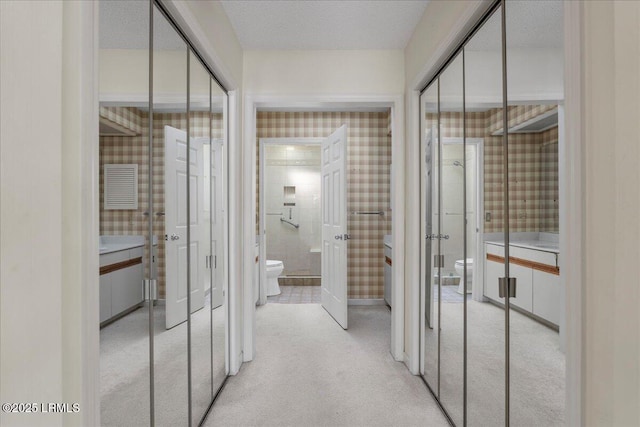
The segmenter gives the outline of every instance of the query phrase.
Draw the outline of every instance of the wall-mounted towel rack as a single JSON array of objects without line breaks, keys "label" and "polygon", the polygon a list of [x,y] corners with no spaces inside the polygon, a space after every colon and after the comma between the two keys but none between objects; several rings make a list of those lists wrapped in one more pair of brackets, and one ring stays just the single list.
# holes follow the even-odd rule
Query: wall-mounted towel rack
[{"label": "wall-mounted towel rack", "polygon": [[267,212],[266,215],[273,215],[282,216],[283,214],[282,212],[278,213],[271,213]]},{"label": "wall-mounted towel rack", "polygon": [[384,211],[353,211],[352,210],[351,215],[375,215],[384,216]]},{"label": "wall-mounted towel rack", "polygon": [[280,218],[280,221],[288,224],[296,228],[297,229],[299,228],[299,224],[296,224],[283,218]]}]

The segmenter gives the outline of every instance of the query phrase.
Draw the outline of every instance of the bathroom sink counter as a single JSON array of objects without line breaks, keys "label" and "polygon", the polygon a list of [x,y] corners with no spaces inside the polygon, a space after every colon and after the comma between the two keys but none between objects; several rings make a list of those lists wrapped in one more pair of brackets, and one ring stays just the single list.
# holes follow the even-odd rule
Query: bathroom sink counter
[{"label": "bathroom sink counter", "polygon": [[[514,241],[509,241],[510,246],[514,246],[523,248],[554,253],[559,254],[559,247],[558,243],[553,242],[544,240],[525,240],[521,241],[518,240]],[[497,241],[487,241],[484,243],[491,244],[500,246],[504,246],[504,241]]]},{"label": "bathroom sink counter", "polygon": [[112,235],[114,236],[100,236],[99,254],[101,255],[145,246],[144,236]]},{"label": "bathroom sink counter", "polygon": [[[144,247],[145,243],[144,236],[113,235],[106,235],[104,236],[100,236],[99,253],[101,255],[127,250],[140,247]],[[153,246],[157,245],[157,237],[154,235]]]}]

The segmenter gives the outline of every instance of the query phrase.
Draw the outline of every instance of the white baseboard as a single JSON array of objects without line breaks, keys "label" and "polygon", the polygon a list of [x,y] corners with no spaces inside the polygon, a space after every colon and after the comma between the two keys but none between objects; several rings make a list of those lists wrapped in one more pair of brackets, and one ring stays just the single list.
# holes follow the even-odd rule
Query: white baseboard
[{"label": "white baseboard", "polygon": [[229,375],[236,375],[240,370],[242,366],[243,362],[243,359],[244,355],[242,350],[238,355],[236,362],[237,370],[230,370]]},{"label": "white baseboard", "polygon": [[384,300],[385,299],[349,299],[348,301],[348,305],[362,305],[373,306],[384,305],[386,304]]},{"label": "white baseboard", "polygon": [[413,372],[411,369],[411,363],[409,355],[405,352],[403,354],[403,361],[410,373],[414,375],[419,375],[419,372]]}]

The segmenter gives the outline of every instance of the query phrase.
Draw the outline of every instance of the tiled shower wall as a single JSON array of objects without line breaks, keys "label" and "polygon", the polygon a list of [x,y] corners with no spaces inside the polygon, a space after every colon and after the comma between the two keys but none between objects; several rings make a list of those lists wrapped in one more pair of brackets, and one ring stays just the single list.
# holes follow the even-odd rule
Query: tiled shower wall
[{"label": "tiled shower wall", "polygon": [[[320,257],[311,250],[319,251],[321,247],[321,206],[320,202],[321,188],[321,153],[319,145],[290,147],[292,151],[281,145],[266,147],[265,195],[266,223],[267,259],[283,261],[284,266],[283,275],[299,276],[320,275],[320,265],[314,265],[315,257]],[[289,224],[281,222],[282,217],[300,226],[295,228]],[[289,186],[289,190],[293,190],[293,195],[285,196],[284,186]],[[295,203],[286,207],[285,203]]]},{"label": "tiled shower wall", "polygon": [[[148,114],[134,108],[126,108],[126,115],[122,114],[123,108],[102,107],[101,116],[113,120],[116,113],[117,117],[114,121],[125,127],[127,119],[136,123],[141,131],[140,135],[130,137],[110,136],[100,136],[100,235],[145,235],[146,248],[148,245],[148,217],[144,214],[148,209],[149,172],[148,155]],[[103,164],[138,164],[138,210],[104,210],[104,185]],[[154,212],[164,212],[164,125],[186,130],[187,126],[186,113],[175,113],[159,114],[155,113],[154,118],[153,173],[153,194]],[[163,216],[152,215],[153,223],[153,232],[158,238],[158,290],[160,299],[164,298],[166,285],[165,277],[165,225]],[[191,131],[192,137],[209,137],[208,112],[192,112],[190,116]],[[212,118],[213,138],[222,138],[222,114],[214,114]],[[145,277],[149,277],[147,256],[145,252]],[[109,110],[109,116],[104,115]]]},{"label": "tiled shower wall", "polygon": [[[543,144],[548,144],[558,140],[558,128],[554,127],[542,133],[518,134],[509,133],[509,166],[510,232],[545,231],[558,230],[557,155],[557,143],[555,155],[541,156]],[[484,138],[484,212],[491,212],[491,222],[484,222],[485,233],[502,232],[504,222],[503,207],[503,163],[502,136],[494,136],[490,134],[502,128],[502,109],[493,109],[483,112],[467,112],[467,128],[466,137],[471,138]],[[555,105],[524,105],[509,107],[509,126],[521,123],[556,107]],[[442,137],[463,137],[463,128],[462,112],[441,112],[441,121]],[[433,114],[426,114],[427,120],[435,123],[438,117]]]},{"label": "tiled shower wall", "polygon": [[[325,137],[344,124],[348,125],[348,145],[347,211],[384,211],[386,215],[348,216],[348,232],[353,236],[348,245],[348,298],[357,299],[383,299],[384,287],[384,262],[383,235],[391,233],[390,188],[391,142],[389,131],[389,112],[257,112],[257,135],[256,146],[258,171],[260,166],[259,151],[259,138],[316,137]],[[256,203],[260,212],[258,193]]]}]

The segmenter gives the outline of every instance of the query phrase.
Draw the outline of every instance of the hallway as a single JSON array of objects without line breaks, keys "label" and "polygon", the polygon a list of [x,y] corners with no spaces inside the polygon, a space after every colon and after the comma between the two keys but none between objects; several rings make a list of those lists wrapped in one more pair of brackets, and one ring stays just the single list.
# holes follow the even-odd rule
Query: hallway
[{"label": "hallway", "polygon": [[268,304],[257,308],[256,359],[246,364],[237,376],[230,377],[207,419],[206,425],[245,426],[249,425],[334,426],[415,425],[444,426],[448,424],[420,378],[409,373],[404,365],[393,360],[389,352],[390,314],[388,308],[380,306],[349,307],[349,330],[343,331],[319,304]]}]

